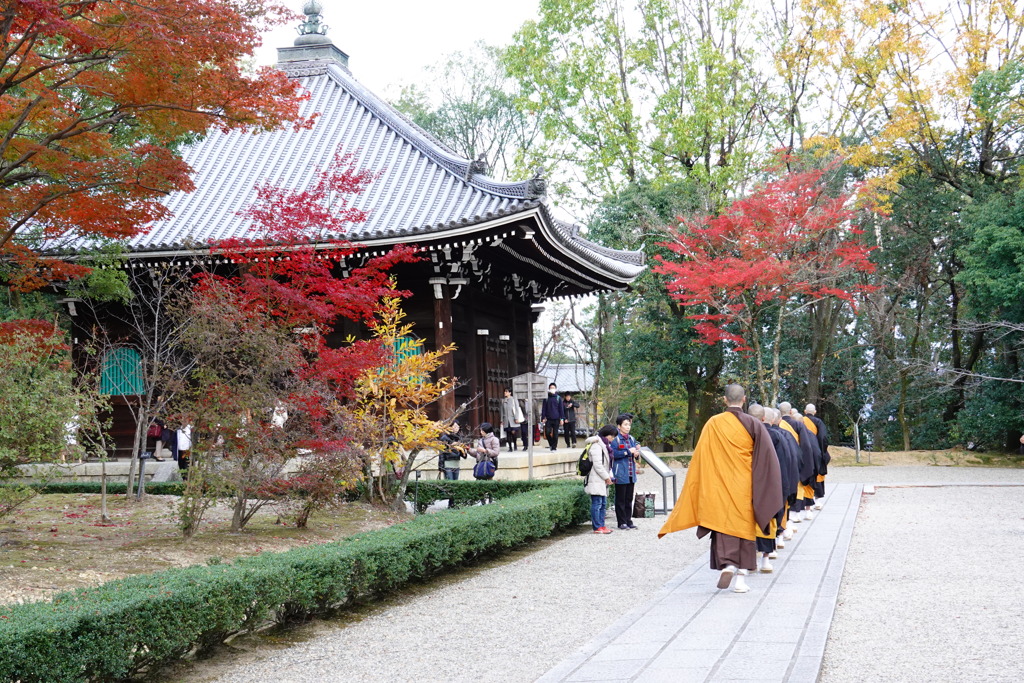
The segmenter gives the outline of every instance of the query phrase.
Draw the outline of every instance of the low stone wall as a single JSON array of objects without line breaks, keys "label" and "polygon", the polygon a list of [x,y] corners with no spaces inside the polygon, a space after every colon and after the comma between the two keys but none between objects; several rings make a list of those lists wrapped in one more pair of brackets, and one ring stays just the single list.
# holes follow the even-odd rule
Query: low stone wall
[{"label": "low stone wall", "polygon": [[[14,481],[29,481],[37,479],[41,471],[57,470],[56,476],[49,477],[51,481],[74,481],[101,482],[104,463],[94,462],[45,465],[23,465],[18,467],[24,475]],[[145,468],[145,477],[148,482],[159,472],[158,481],[173,481],[181,478],[176,475],[178,464],[173,461],[158,462],[148,461]],[[120,460],[105,463],[107,480],[113,482],[128,482],[130,461]]]},{"label": "low stone wall", "polygon": [[[545,448],[536,448],[533,457],[533,468],[534,480],[575,477],[577,463],[581,449],[563,449],[553,452]],[[101,481],[103,463],[95,462],[49,465],[27,465],[19,466],[24,475],[20,478],[23,482],[35,479],[40,469],[55,467],[61,471],[53,480],[58,481]],[[495,480],[529,480],[529,460],[527,452],[519,451],[510,453],[506,451],[499,456],[499,467],[495,476]],[[422,478],[435,478],[437,471],[437,454],[432,451],[424,451],[417,456],[413,467],[423,472]],[[127,482],[130,463],[128,459],[106,462],[107,481]],[[158,480],[168,481],[176,478],[164,478],[172,469],[176,470],[178,464],[172,461],[156,462],[151,460],[146,463],[145,473],[147,482],[152,480],[159,467],[162,476]],[[475,461],[471,457],[462,460],[460,478],[470,479]],[[293,471],[295,466],[291,463],[284,471]]]}]

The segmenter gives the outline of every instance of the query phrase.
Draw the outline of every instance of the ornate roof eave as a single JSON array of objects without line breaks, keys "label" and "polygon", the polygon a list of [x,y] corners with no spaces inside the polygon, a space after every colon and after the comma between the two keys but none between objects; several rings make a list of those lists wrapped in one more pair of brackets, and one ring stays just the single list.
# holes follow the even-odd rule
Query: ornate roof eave
[{"label": "ornate roof eave", "polygon": [[[532,222],[544,237],[544,244],[555,247],[546,249],[537,242],[531,230],[518,236],[534,240],[540,250],[557,266],[566,271],[564,275],[545,267],[553,276],[562,277],[580,288],[624,290],[645,268],[642,252],[616,252],[621,258],[606,256],[600,251],[613,251],[561,229],[544,203],[535,200],[529,208],[506,215],[478,222],[455,226],[440,226],[434,231],[408,235],[397,234],[381,238],[352,241],[360,252],[381,251],[399,244],[416,243],[428,250],[447,245],[458,245],[473,241],[484,241],[476,235],[526,221]],[[209,256],[209,245],[198,245],[194,247],[164,248],[134,251],[128,255],[129,259],[193,258]],[[487,241],[496,241],[510,234],[494,235]],[[523,258],[522,253],[514,252],[518,258]],[[621,260],[624,255],[633,262]]]}]

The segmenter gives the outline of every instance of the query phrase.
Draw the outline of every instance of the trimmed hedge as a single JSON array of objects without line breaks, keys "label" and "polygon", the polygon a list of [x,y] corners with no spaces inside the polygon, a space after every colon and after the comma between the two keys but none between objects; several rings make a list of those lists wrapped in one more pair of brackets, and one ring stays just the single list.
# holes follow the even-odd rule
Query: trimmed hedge
[{"label": "trimmed hedge", "polygon": [[[419,513],[423,511],[438,500],[453,500],[456,507],[478,504],[488,499],[498,500],[552,485],[551,481],[452,480],[431,480],[410,481],[406,491],[405,500],[416,501]],[[574,483],[582,489],[581,479],[558,480],[558,484]]]},{"label": "trimmed hedge", "polygon": [[[454,481],[430,479],[417,482],[413,479],[409,483],[405,498],[409,501],[418,500],[420,511],[439,500],[454,499],[456,506],[474,505],[488,499],[497,500],[551,485],[551,481],[458,480]],[[41,494],[99,494],[101,490],[100,482],[83,481],[41,483],[29,484]],[[144,489],[147,494],[160,495],[182,495],[185,482],[147,482]],[[123,495],[128,487],[125,482],[107,482],[107,493],[113,495]],[[558,480],[563,483],[569,481],[579,483],[579,478]]]},{"label": "trimmed hedge", "polygon": [[[51,482],[43,484],[36,483],[28,484],[33,488],[37,489],[40,494],[101,494],[101,483],[89,481],[69,481],[67,482]],[[145,489],[146,494],[161,495],[181,495],[184,487],[184,482],[146,482]],[[126,494],[127,486],[126,482],[113,482],[107,481],[107,493],[113,495]]]},{"label": "trimmed hedge", "polygon": [[108,681],[124,680],[144,670],[216,644],[230,636],[266,625],[326,613],[358,598],[395,589],[408,581],[426,578],[478,556],[547,536],[555,529],[579,524],[589,518],[589,500],[578,483],[541,485],[491,504],[439,512],[377,531],[364,533],[336,542],[237,559],[233,563],[174,569],[112,581],[101,586],[59,594],[50,602],[0,607],[0,680],[21,682]]}]

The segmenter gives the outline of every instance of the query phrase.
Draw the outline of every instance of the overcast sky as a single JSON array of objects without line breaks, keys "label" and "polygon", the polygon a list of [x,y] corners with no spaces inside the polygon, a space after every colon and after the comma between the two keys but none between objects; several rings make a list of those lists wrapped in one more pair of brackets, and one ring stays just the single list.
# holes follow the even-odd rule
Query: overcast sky
[{"label": "overcast sky", "polygon": [[[467,49],[480,40],[493,45],[506,45],[523,22],[536,17],[539,0],[504,0],[497,2],[474,0],[321,0],[323,5],[323,21],[329,28],[327,35],[337,47],[349,55],[349,65],[354,76],[381,97],[398,93],[398,86],[422,79],[424,67],[436,64],[445,54]],[[258,64],[276,63],[276,48],[291,46],[297,34],[293,24],[266,34],[263,47],[257,52]],[[289,7],[300,13],[305,0],[281,0]]]}]

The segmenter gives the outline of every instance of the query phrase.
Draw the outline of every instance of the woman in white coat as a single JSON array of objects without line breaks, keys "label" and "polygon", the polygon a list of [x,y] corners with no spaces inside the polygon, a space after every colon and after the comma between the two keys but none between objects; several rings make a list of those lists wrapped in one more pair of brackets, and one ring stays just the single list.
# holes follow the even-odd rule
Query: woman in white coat
[{"label": "woman in white coat", "polygon": [[611,457],[609,444],[618,432],[614,426],[606,425],[599,430],[597,435],[589,437],[586,441],[586,445],[592,465],[592,469],[584,479],[585,492],[591,496],[591,515],[594,534],[609,534],[613,532],[605,526],[605,518],[607,507],[607,488],[612,482],[610,469]]}]

